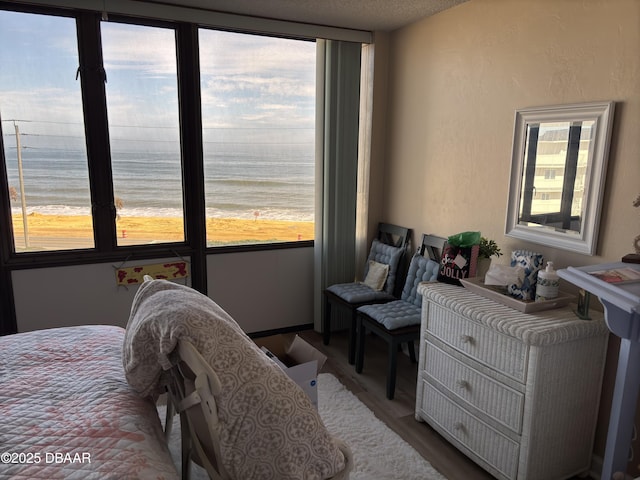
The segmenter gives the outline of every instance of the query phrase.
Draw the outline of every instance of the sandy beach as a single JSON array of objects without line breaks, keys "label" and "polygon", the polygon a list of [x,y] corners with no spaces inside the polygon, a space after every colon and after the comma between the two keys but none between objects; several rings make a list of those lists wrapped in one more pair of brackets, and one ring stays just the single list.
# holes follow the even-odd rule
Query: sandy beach
[{"label": "sandy beach", "polygon": [[[257,218],[253,219],[213,218],[207,220],[207,242],[217,244],[262,242],[268,241],[283,242],[302,240],[312,240],[314,236],[314,222],[281,221]],[[182,219],[173,217],[122,217],[116,222],[118,241],[118,245],[141,243],[179,241],[184,239]],[[47,215],[36,213],[27,215],[27,225],[31,248],[37,245],[30,239],[37,239],[46,249],[46,238],[65,239],[92,239],[92,218],[88,216]],[[14,236],[17,242],[24,244],[23,223],[21,215],[13,215]]]}]

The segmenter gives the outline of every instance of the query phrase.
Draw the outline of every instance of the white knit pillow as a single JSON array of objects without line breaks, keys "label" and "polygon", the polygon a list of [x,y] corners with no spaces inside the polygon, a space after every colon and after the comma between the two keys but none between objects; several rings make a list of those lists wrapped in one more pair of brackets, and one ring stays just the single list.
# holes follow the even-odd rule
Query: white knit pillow
[{"label": "white knit pillow", "polygon": [[308,396],[246,335],[232,317],[208,297],[188,287],[163,280],[152,280],[143,282],[134,298],[123,347],[123,363],[127,380],[132,387],[144,396],[157,389],[162,371],[161,360],[166,359],[181,339],[189,341],[218,376],[222,389],[216,397],[219,423],[215,426],[220,442],[219,446],[222,466],[230,478],[240,479],[287,480],[337,478],[351,470],[348,447],[329,433]]},{"label": "white knit pillow", "polygon": [[380,263],[369,259],[368,264],[369,266],[368,271],[363,283],[371,288],[376,291],[381,291],[385,284],[389,271],[389,265]]}]

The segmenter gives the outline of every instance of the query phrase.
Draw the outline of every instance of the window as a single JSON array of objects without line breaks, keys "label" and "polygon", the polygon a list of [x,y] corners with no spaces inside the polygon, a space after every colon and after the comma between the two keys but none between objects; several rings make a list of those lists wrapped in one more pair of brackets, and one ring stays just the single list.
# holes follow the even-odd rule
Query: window
[{"label": "window", "polygon": [[93,228],[80,82],[76,80],[78,61],[75,19],[35,14],[0,11],[0,89],[0,116],[2,120],[3,143],[10,197],[15,248],[17,252],[90,248],[94,247]]},{"label": "window", "polygon": [[[308,246],[314,238],[315,201],[319,201],[327,228],[347,237],[352,233],[342,228],[348,215],[330,217],[329,212],[354,210],[357,173],[361,43],[373,40],[369,32],[236,16],[225,27],[218,12],[177,7],[141,10],[135,2],[125,2],[103,22],[99,5],[74,7],[65,1],[36,0],[32,2],[0,2],[0,232],[1,334],[17,331],[11,296],[11,272],[16,270],[180,256],[191,261],[192,287],[207,292],[207,255],[218,245],[249,245],[238,250]],[[206,25],[253,32],[248,34],[209,30]],[[322,106],[322,122],[316,126],[316,102]],[[316,61],[322,70],[316,94]],[[326,256],[331,258],[340,242],[335,241]]]},{"label": "window", "polygon": [[314,42],[201,29],[199,33],[202,104],[203,140],[208,245],[239,244],[309,240],[314,238],[315,73],[316,49]]},{"label": "window", "polygon": [[[98,14],[65,10],[59,17],[54,9],[40,9],[37,13],[0,11],[0,62],[13,67],[0,70],[0,107],[5,162],[10,192],[15,252],[20,253],[49,250],[93,249],[97,254],[116,251],[118,247],[182,242],[184,248],[306,241],[314,240],[316,153],[316,45],[315,41],[222,31],[153,20],[145,21],[116,16],[100,23]],[[177,61],[193,50],[198,44],[199,78]],[[197,31],[198,40],[184,33]],[[190,186],[198,191],[190,196]]]},{"label": "window", "polygon": [[115,201],[117,245],[185,241],[184,226],[178,107],[175,33],[173,29],[108,22],[103,22],[101,26],[102,36],[103,58],[107,79],[105,84],[109,125],[111,160]]}]

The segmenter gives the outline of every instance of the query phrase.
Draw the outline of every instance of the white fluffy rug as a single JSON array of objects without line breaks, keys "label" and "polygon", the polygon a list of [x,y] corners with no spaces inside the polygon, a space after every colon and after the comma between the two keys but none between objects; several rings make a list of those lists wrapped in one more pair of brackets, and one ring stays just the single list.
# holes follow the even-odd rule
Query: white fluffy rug
[{"label": "white fluffy rug", "polygon": [[351,473],[350,480],[445,480],[445,477],[440,474],[404,440],[375,416],[373,412],[331,374],[320,374],[318,380],[319,412],[328,430],[335,436],[346,442],[351,448],[354,458],[354,469]]},{"label": "white fluffy rug", "polygon": [[[328,430],[336,437],[347,443],[351,448],[354,459],[354,468],[350,476],[350,480],[447,480],[440,474],[407,443],[375,416],[373,412],[331,374],[320,374],[318,378],[318,396],[319,412]],[[180,472],[180,433],[179,417],[175,416],[170,443],[170,450]],[[208,480],[206,472],[196,465],[192,463],[191,472],[191,480]],[[159,410],[160,418],[164,421],[164,405]]]}]

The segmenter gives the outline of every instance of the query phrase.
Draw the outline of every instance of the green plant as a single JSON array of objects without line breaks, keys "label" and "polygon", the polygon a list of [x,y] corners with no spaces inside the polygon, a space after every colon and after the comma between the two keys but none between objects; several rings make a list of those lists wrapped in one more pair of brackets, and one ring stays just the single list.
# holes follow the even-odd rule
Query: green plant
[{"label": "green plant", "polygon": [[494,240],[487,239],[486,237],[481,237],[479,247],[479,258],[485,258],[489,259],[493,256],[500,257],[502,254],[501,250]]}]

